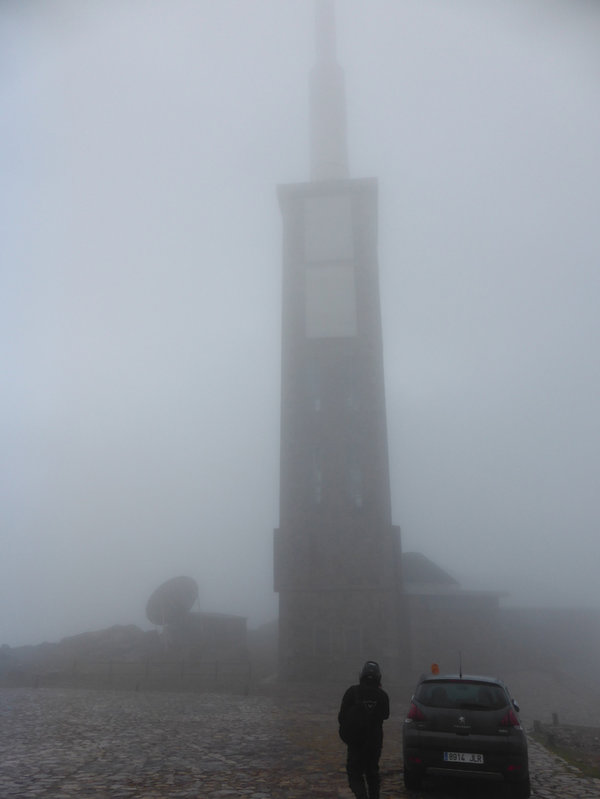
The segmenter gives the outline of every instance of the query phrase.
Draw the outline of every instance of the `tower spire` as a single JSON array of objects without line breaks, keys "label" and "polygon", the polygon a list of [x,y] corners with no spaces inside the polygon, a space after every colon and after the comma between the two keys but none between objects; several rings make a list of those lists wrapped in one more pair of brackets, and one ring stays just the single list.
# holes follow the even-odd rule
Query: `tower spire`
[{"label": "tower spire", "polygon": [[312,181],[348,178],[348,170],[344,74],[336,59],[335,11],[334,0],[316,0],[315,5],[316,39],[316,62],[310,74],[310,129],[311,177]]}]

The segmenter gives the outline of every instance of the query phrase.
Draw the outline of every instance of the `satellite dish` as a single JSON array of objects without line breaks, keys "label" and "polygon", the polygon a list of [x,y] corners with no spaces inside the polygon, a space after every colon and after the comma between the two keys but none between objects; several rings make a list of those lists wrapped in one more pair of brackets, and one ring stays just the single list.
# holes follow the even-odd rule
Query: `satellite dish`
[{"label": "satellite dish", "polygon": [[161,625],[177,623],[187,615],[198,597],[198,585],[193,578],[185,576],[180,576],[169,579],[159,586],[151,595],[146,606],[146,616],[154,624]]}]

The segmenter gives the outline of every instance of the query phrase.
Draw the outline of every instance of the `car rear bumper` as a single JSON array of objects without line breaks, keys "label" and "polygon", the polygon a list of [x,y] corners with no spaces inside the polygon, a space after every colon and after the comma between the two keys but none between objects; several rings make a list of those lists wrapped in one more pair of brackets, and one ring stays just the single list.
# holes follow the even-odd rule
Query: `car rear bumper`
[{"label": "car rear bumper", "polygon": [[503,781],[505,778],[502,773],[493,771],[476,771],[473,769],[468,769],[459,767],[453,768],[445,768],[430,766],[425,769],[427,774],[435,776],[454,776],[458,778],[470,778],[494,781]]},{"label": "car rear bumper", "polygon": [[[414,772],[442,775],[454,775],[462,777],[472,777],[491,780],[519,781],[528,777],[528,754],[520,747],[502,747],[495,749],[488,744],[484,746],[481,741],[471,740],[451,743],[446,741],[440,745],[422,740],[415,745],[405,745],[403,749],[404,767]],[[483,764],[471,764],[444,761],[444,751],[458,751],[478,753],[483,755],[484,760]]]}]

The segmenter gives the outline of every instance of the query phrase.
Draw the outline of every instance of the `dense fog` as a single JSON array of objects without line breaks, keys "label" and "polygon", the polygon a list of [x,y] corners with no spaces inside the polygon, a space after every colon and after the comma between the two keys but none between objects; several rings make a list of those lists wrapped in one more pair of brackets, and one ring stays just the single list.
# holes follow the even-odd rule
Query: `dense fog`
[{"label": "dense fog", "polygon": [[[272,582],[272,530],[278,525],[281,271],[281,220],[275,186],[308,179],[308,74],[314,58],[314,4],[305,0],[166,0],[13,2],[0,7],[1,186],[0,322],[2,326],[0,644],[34,643],[117,623],[146,625],[144,603],[159,582],[184,573],[198,580],[200,609],[246,615],[253,627],[278,613]],[[379,178],[379,249],[393,517],[402,530],[403,548],[425,553],[469,588],[508,590],[510,603],[599,607],[600,314],[600,155],[599,5],[585,0],[455,0],[337,0],[338,57],[346,73],[350,175]]]}]

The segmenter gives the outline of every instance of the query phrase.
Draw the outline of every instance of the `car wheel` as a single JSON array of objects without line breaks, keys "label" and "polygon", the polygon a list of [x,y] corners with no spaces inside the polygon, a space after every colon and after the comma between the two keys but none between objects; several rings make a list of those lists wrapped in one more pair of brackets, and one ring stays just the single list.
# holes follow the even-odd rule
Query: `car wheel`
[{"label": "car wheel", "polygon": [[529,776],[519,782],[512,785],[511,796],[515,799],[529,799],[531,793],[530,782]]},{"label": "car wheel", "polygon": [[411,769],[404,768],[404,784],[407,790],[417,790],[420,788],[422,780],[422,774],[418,771]]}]

